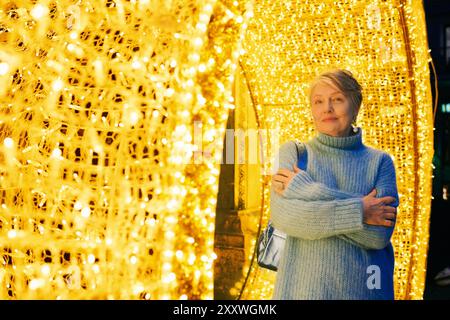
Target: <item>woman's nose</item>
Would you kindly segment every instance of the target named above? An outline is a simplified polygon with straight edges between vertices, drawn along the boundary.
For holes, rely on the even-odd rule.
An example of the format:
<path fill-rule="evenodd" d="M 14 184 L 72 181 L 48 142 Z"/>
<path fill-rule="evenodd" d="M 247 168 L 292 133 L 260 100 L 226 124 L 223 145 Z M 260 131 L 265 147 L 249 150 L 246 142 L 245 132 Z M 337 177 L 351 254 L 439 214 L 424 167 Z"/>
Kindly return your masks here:
<path fill-rule="evenodd" d="M 332 101 L 330 98 L 326 104 L 327 110 L 328 111 L 329 111 L 333 109 L 333 106 Z"/>

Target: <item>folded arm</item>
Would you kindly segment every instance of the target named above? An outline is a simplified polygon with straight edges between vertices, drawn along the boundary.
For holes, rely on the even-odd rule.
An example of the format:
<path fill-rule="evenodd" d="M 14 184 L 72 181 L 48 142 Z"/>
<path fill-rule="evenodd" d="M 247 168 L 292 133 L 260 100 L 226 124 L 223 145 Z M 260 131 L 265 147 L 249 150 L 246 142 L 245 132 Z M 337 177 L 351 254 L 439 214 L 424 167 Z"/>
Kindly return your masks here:
<path fill-rule="evenodd" d="M 270 203 L 271 209 L 271 219 L 274 227 L 291 236 L 297 237 L 309 240 L 314 240 L 351 232 L 357 231 L 363 229 L 362 216 L 363 205 L 361 198 L 354 198 L 338 200 L 312 201 L 308 201 L 290 198 L 286 198 L 276 193 L 272 186 Z"/>
<path fill-rule="evenodd" d="M 320 200 L 321 201 L 326 200 L 347 199 L 351 198 L 362 197 L 362 195 L 352 193 L 331 188 L 322 183 L 315 182 L 307 172 L 303 170 L 295 175 L 283 193 L 284 198 L 295 198 L 310 201 Z M 288 141 L 281 146 L 278 156 L 279 162 L 279 168 L 284 168 L 292 171 L 294 164 L 297 164 L 298 158 L 298 152 L 306 152 L 306 148 L 304 144 L 292 141 Z"/>
<path fill-rule="evenodd" d="M 297 199 L 306 202 L 310 202 L 316 205 L 322 201 L 358 199 L 362 200 L 363 195 L 359 195 L 330 188 L 323 184 L 314 181 L 307 172 L 303 171 L 295 175 L 287 187 L 283 194 L 284 198 L 277 195 L 280 199 L 276 200 L 290 202 L 285 199 Z M 342 232 L 336 235 L 343 239 L 366 249 L 382 249 L 388 245 L 393 232 L 394 227 L 388 227 L 363 224 L 361 229 Z M 398 207 L 398 196 L 395 175 L 395 169 L 392 160 L 388 154 L 384 154 L 380 167 L 375 187 L 377 190 L 377 197 L 392 196 L 397 199 L 395 203 L 390 204 L 391 206 Z M 279 155 L 280 167 L 292 170 L 292 166 L 297 162 L 297 151 L 294 141 L 285 143 L 281 146 Z M 304 152 L 304 145 L 299 145 L 299 152 Z M 298 208 L 303 210 L 303 206 Z M 295 224 L 295 220 L 290 222 Z"/>
<path fill-rule="evenodd" d="M 390 227 L 370 225 L 364 224 L 363 229 L 359 231 L 347 233 L 340 236 L 340 237 L 366 249 L 383 249 L 389 245 L 394 229 L 395 225 Z M 396 182 L 396 177 L 394 164 L 391 158 L 388 154 L 384 154 L 383 156 L 375 186 L 378 198 L 382 197 L 391 196 L 395 198 L 395 202 L 388 205 L 397 208 L 399 204 L 399 199 Z"/>

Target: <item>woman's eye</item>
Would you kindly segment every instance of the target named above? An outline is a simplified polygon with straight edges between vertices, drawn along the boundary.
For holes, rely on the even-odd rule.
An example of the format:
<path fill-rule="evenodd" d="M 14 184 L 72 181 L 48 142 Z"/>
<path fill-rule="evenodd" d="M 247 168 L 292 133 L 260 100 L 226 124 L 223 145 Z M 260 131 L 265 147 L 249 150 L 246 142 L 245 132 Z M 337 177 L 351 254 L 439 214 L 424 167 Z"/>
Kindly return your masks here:
<path fill-rule="evenodd" d="M 315 104 L 319 104 L 323 102 L 321 100 L 317 100 L 313 103 Z"/>

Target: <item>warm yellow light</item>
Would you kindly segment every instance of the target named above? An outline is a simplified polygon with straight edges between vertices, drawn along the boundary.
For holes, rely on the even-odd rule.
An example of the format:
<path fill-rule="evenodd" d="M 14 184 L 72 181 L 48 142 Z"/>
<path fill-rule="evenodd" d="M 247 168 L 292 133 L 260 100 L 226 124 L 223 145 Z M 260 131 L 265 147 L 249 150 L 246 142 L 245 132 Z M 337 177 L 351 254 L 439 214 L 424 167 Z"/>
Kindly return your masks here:
<path fill-rule="evenodd" d="M 48 15 L 49 11 L 48 7 L 45 6 L 41 4 L 36 4 L 38 5 L 34 6 L 30 12 L 30 13 L 32 17 L 38 20 L 42 18 L 46 15 Z"/>
<path fill-rule="evenodd" d="M 176 257 L 179 259 L 181 259 L 185 256 L 184 255 L 183 251 L 179 250 L 176 251 Z"/>
<path fill-rule="evenodd" d="M 89 262 L 87 263 L 93 264 L 95 261 L 95 256 L 93 254 L 89 254 L 88 257 L 87 261 Z"/>
<path fill-rule="evenodd" d="M 91 212 L 90 208 L 86 206 L 87 207 L 82 208 L 81 213 L 81 214 L 84 218 L 88 218 L 90 216 Z"/>
<path fill-rule="evenodd" d="M 16 3 L 15 13 L 1 16 L 1 25 L 8 30 L 0 55 L 0 97 L 3 105 L 0 116 L 3 135 L 0 148 L 0 250 L 11 256 L 10 265 L 0 267 L 8 275 L 0 279 L 0 299 L 168 299 L 213 298 L 210 257 L 213 251 L 214 235 L 212 228 L 219 169 L 220 164 L 212 158 L 205 160 L 205 165 L 191 166 L 188 157 L 193 138 L 193 119 L 201 114 L 204 131 L 225 127 L 228 113 L 226 105 L 231 92 L 232 65 L 237 62 L 244 22 L 238 23 L 246 8 L 244 1 L 236 5 L 207 0 L 191 3 L 163 1 L 116 1 L 105 10 L 88 2 L 60 0 L 55 7 L 48 1 L 24 1 Z M 206 214 L 200 221 L 191 208 L 201 208 Z M 220 149 L 212 141 L 203 141 L 203 148 Z M 0 4 L 0 14 L 11 9 Z M 197 270 L 202 276 L 193 277 Z M 220 45 L 220 54 L 214 49 Z"/>
<path fill-rule="evenodd" d="M 14 142 L 11 138 L 7 137 L 9 138 L 5 138 L 4 141 L 4 145 L 5 147 L 10 149 L 14 147 Z"/>
<path fill-rule="evenodd" d="M 42 279 L 32 279 L 29 283 L 29 287 L 31 290 L 35 290 L 44 286 L 45 285 L 45 281 Z"/>
<path fill-rule="evenodd" d="M 203 40 L 200 38 L 196 38 L 194 41 L 194 45 L 198 47 L 199 47 L 203 44 Z M 202 28 L 205 30 L 206 30 L 206 28 Z"/>
<path fill-rule="evenodd" d="M 134 111 L 132 111 L 129 115 L 130 119 L 129 120 L 131 125 L 136 125 L 136 124 L 139 120 L 139 116 L 138 112 Z"/>
<path fill-rule="evenodd" d="M 41 273 L 46 276 L 48 276 L 49 275 L 51 270 L 50 271 L 50 266 L 46 264 L 47 265 L 42 266 L 41 269 Z"/>
<path fill-rule="evenodd" d="M 143 291 L 145 290 L 145 289 L 142 283 L 138 283 L 133 286 L 133 292 L 136 296 L 137 295 Z"/>
<path fill-rule="evenodd" d="M 74 205 L 74 209 L 79 211 L 80 210 L 83 208 L 83 205 L 80 201 L 76 201 Z"/>
<path fill-rule="evenodd" d="M 142 65 L 138 60 L 134 60 L 132 63 L 132 68 L 134 69 L 138 69 L 142 67 Z"/>
<path fill-rule="evenodd" d="M 13 239 L 17 237 L 17 231 L 15 230 L 9 230 L 7 236 L 8 234 L 8 238 Z"/>
<path fill-rule="evenodd" d="M 166 96 L 169 97 L 173 96 L 173 95 L 175 92 L 176 91 L 172 88 L 168 88 L 165 93 Z"/>
<path fill-rule="evenodd" d="M 60 79 L 58 79 L 54 81 L 52 85 L 52 89 L 55 91 L 61 91 L 59 90 L 63 89 L 64 85 L 63 81 Z"/>
<path fill-rule="evenodd" d="M 52 157 L 58 159 L 61 157 L 62 153 L 62 151 L 58 148 L 57 148 L 53 150 L 52 153 Z"/>
<path fill-rule="evenodd" d="M 9 69 L 10 68 L 8 63 L 4 62 L 0 62 L 0 76 L 2 76 L 8 73 Z"/>

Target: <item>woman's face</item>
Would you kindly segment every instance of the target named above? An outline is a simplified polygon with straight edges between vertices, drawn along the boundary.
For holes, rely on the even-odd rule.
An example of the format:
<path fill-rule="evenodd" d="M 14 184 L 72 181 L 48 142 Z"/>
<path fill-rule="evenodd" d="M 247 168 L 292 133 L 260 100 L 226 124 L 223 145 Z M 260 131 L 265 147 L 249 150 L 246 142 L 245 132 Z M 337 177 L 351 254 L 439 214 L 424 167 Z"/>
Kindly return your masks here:
<path fill-rule="evenodd" d="M 312 114 L 316 128 L 320 132 L 332 136 L 340 137 L 350 135 L 351 124 L 355 115 L 346 96 L 337 88 L 321 81 L 313 89 L 311 97 L 311 104 Z"/>

